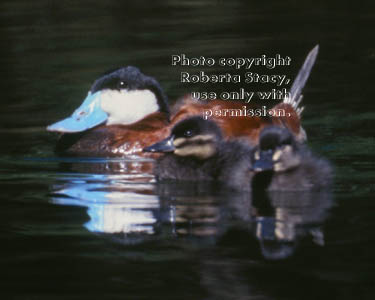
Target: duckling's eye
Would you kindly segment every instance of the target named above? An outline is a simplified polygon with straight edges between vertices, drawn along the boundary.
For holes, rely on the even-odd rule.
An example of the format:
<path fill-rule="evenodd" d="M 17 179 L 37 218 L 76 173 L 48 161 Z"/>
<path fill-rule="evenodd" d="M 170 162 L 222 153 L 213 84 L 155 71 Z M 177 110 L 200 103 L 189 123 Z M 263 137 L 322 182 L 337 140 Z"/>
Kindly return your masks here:
<path fill-rule="evenodd" d="M 128 87 L 127 83 L 124 81 L 120 81 L 118 84 L 118 88 L 120 89 L 124 89 Z"/>
<path fill-rule="evenodd" d="M 193 131 L 191 130 L 187 130 L 184 132 L 184 136 L 187 137 L 191 137 L 193 135 Z"/>

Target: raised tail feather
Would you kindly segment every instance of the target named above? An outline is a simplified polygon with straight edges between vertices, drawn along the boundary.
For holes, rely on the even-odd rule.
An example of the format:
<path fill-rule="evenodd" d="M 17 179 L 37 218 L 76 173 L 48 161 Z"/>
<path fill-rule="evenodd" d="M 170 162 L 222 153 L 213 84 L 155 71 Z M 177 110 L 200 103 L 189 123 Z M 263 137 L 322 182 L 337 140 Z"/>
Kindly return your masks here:
<path fill-rule="evenodd" d="M 303 97 L 302 91 L 309 77 L 312 68 L 315 63 L 316 59 L 319 49 L 319 45 L 316 45 L 309 53 L 305 60 L 305 61 L 293 83 L 290 89 L 290 96 L 285 98 L 282 102 L 292 106 L 300 117 L 305 107 L 299 107 Z"/>

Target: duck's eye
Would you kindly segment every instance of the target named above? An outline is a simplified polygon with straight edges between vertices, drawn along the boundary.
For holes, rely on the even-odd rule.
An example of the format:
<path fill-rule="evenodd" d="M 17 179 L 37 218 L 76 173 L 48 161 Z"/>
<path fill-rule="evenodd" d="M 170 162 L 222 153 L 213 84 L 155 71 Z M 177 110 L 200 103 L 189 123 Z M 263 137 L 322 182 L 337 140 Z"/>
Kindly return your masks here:
<path fill-rule="evenodd" d="M 124 89 L 128 87 L 126 82 L 124 81 L 120 81 L 118 84 L 118 88 L 120 89 Z"/>
<path fill-rule="evenodd" d="M 191 130 L 187 130 L 184 132 L 184 136 L 187 137 L 191 137 L 193 135 L 193 131 Z"/>

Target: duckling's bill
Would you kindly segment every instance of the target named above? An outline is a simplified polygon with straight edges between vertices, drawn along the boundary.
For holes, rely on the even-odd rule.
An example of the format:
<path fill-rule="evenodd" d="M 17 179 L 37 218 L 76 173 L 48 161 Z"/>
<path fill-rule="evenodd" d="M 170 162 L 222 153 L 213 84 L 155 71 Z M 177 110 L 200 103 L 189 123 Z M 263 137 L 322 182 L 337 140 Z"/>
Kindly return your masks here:
<path fill-rule="evenodd" d="M 273 158 L 274 152 L 271 150 L 265 150 L 267 151 L 262 151 L 255 153 L 254 157 L 255 155 L 253 166 L 253 170 L 256 172 L 269 171 L 274 169 L 274 164 L 275 162 Z"/>
<path fill-rule="evenodd" d="M 48 126 L 47 129 L 49 131 L 68 133 L 81 132 L 92 128 L 105 122 L 108 118 L 108 114 L 102 110 L 101 105 L 101 91 L 93 93 L 89 92 L 86 98 L 78 109 L 75 110 L 73 114 L 69 117 L 60 121 Z"/>
<path fill-rule="evenodd" d="M 171 152 L 175 151 L 174 140 L 174 136 L 172 135 L 165 139 L 143 149 L 144 152 Z"/>

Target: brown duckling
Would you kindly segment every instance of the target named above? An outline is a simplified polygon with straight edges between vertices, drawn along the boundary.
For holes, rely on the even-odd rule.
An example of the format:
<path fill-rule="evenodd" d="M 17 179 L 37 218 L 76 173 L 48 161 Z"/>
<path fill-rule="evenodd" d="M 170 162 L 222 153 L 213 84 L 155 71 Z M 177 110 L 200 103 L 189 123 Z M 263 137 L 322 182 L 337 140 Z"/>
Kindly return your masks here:
<path fill-rule="evenodd" d="M 255 149 L 252 155 L 252 166 L 255 173 L 252 184 L 253 189 L 262 189 L 282 191 L 295 190 L 318 190 L 329 186 L 332 181 L 332 168 L 330 163 L 324 159 L 316 157 L 305 145 L 297 143 L 292 133 L 288 129 L 279 127 L 272 126 L 264 129 L 260 132 L 259 144 Z"/>
<path fill-rule="evenodd" d="M 219 181 L 224 183 L 232 188 L 239 189 L 250 189 L 250 184 L 252 175 L 251 156 L 252 148 L 247 144 L 239 140 L 224 140 L 220 129 L 214 121 L 206 120 L 199 116 L 195 116 L 181 121 L 174 126 L 170 136 L 163 140 L 143 149 L 147 152 L 168 152 L 157 160 L 154 173 L 158 181 L 171 180 L 200 181 Z"/>

